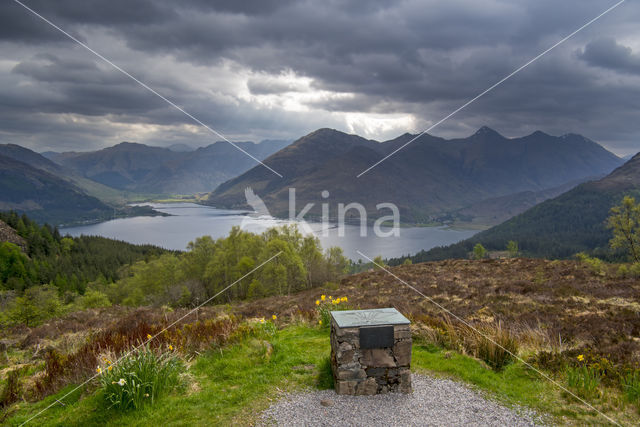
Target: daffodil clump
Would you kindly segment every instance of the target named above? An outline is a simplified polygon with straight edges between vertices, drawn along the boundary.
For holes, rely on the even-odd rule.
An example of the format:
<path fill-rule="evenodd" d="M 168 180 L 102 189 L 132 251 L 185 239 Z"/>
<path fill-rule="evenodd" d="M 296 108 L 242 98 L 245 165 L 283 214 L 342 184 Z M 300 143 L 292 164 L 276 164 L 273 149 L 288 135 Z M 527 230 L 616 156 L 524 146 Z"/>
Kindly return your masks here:
<path fill-rule="evenodd" d="M 344 296 L 335 298 L 329 294 L 328 296 L 323 294 L 315 301 L 316 309 L 318 313 L 319 320 L 318 321 L 319 326 L 324 327 L 329 327 L 331 319 L 330 315 L 330 311 L 349 310 L 353 308 L 348 305 L 348 297 Z"/>
<path fill-rule="evenodd" d="M 567 382 L 570 388 L 578 395 L 583 398 L 592 398 L 601 396 L 599 388 L 602 378 L 602 368 L 601 363 L 607 365 L 608 361 L 602 358 L 601 362 L 595 362 L 589 363 L 583 354 L 579 354 L 576 358 L 576 366 L 569 367 L 567 371 Z"/>
<path fill-rule="evenodd" d="M 278 318 L 276 314 L 272 314 L 269 320 L 264 318 L 266 317 L 258 318 L 257 321 L 258 332 L 267 336 L 272 336 L 276 334 L 278 329 L 276 323 Z"/>
<path fill-rule="evenodd" d="M 170 343 L 163 349 L 151 350 L 148 345 L 139 350 L 127 355 L 115 362 L 104 356 L 96 369 L 96 374 L 99 379 L 106 405 L 110 408 L 122 410 L 137 409 L 149 404 L 153 404 L 160 397 L 168 393 L 179 384 L 180 373 L 185 369 L 182 363 Z"/>

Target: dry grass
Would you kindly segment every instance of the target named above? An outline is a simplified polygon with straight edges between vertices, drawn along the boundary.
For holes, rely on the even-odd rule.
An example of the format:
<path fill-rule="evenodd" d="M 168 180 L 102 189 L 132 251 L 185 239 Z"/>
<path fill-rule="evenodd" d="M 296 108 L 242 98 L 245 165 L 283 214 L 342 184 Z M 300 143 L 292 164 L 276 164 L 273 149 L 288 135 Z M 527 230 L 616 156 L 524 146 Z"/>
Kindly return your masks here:
<path fill-rule="evenodd" d="M 518 258 L 474 261 L 470 260 L 452 260 L 394 267 L 393 273 L 463 319 L 476 325 L 500 323 L 518 338 L 521 353 L 525 356 L 542 350 L 551 354 L 588 352 L 606 357 L 619 366 L 640 366 L 640 329 L 640 281 L 632 278 L 622 278 L 615 275 L 616 266 L 606 266 L 606 275 L 596 274 L 587 266 L 575 261 L 554 261 Z M 384 271 L 371 271 L 347 277 L 341 281 L 339 291 L 323 289 L 309 290 L 284 298 L 280 297 L 240 304 L 237 309 L 243 316 L 273 311 L 283 315 L 313 309 L 314 300 L 322 293 L 335 292 L 348 296 L 350 304 L 358 308 L 394 307 L 416 320 L 423 317 L 441 318 L 443 311 Z"/>
<path fill-rule="evenodd" d="M 114 360 L 145 341 L 148 335 L 160 334 L 148 344 L 152 348 L 164 347 L 171 345 L 182 354 L 193 354 L 203 349 L 223 345 L 233 338 L 235 333 L 242 333 L 239 319 L 235 316 L 222 313 L 219 309 L 207 308 L 191 315 L 163 332 L 165 327 L 181 317 L 186 311 L 167 312 L 160 309 L 141 308 L 136 310 L 123 310 L 119 308 L 113 310 L 123 316 L 115 320 L 109 315 L 101 320 L 95 319 L 92 324 L 100 327 L 84 332 L 81 336 L 73 322 L 66 327 L 67 333 L 55 341 L 51 334 L 60 332 L 64 324 L 57 321 L 32 330 L 21 342 L 21 347 L 41 348 L 43 343 L 48 343 L 42 352 L 36 353 L 36 359 L 28 366 L 35 367 L 42 363 L 44 368 L 33 377 L 31 387 L 24 386 L 17 392 L 11 391 L 9 399 L 15 400 L 15 395 L 29 399 L 39 399 L 55 392 L 67 384 L 81 382 L 92 375 L 101 358 L 106 354 Z M 23 370 L 10 371 L 9 378 L 17 374 L 17 382 Z M 74 316 L 86 316 L 88 313 L 80 314 Z M 56 342 L 56 347 L 50 344 Z"/>

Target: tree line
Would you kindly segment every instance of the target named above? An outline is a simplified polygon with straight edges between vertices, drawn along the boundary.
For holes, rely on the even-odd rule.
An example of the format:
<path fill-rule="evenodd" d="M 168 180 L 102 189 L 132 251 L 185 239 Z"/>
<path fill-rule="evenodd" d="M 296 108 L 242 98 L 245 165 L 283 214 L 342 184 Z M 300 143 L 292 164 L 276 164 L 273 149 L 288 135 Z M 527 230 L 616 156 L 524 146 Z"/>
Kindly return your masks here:
<path fill-rule="evenodd" d="M 131 266 L 127 275 L 115 283 L 92 283 L 90 288 L 106 295 L 112 303 L 128 305 L 150 305 L 195 306 L 217 295 L 214 301 L 218 303 L 288 294 L 337 280 L 348 271 L 349 262 L 339 247 L 333 247 L 323 252 L 318 239 L 313 236 L 303 236 L 295 225 L 269 229 L 261 234 L 256 234 L 233 227 L 228 236 L 215 240 L 208 236 L 203 236 L 190 243 L 186 252 L 178 254 L 168 253 L 148 261 L 139 261 Z"/>

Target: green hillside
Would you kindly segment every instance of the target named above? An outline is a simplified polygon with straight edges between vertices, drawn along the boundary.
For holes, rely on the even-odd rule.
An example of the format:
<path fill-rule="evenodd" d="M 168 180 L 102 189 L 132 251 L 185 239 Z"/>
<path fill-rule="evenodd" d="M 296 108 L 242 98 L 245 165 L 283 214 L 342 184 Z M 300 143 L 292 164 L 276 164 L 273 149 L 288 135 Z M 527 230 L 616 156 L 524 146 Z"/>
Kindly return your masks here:
<path fill-rule="evenodd" d="M 504 251 L 509 240 L 517 241 L 522 254 L 535 257 L 566 258 L 582 251 L 594 252 L 602 256 L 616 256 L 608 251 L 608 244 L 612 232 L 606 228 L 605 223 L 611 208 L 620 202 L 625 195 L 631 195 L 640 198 L 640 153 L 604 178 L 579 185 L 575 188 L 553 199 L 548 200 L 505 222 L 480 233 L 462 242 L 445 247 L 440 247 L 418 253 L 411 258 L 415 262 L 453 258 L 466 258 L 475 244 L 480 243 L 488 250 Z M 402 261 L 398 259 L 391 262 L 395 264 Z"/>

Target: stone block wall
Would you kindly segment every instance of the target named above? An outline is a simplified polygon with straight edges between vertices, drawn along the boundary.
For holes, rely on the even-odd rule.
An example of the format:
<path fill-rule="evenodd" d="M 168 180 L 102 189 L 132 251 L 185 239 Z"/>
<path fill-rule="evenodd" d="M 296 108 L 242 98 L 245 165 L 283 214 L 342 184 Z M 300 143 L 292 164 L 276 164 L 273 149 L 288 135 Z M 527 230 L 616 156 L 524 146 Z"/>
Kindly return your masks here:
<path fill-rule="evenodd" d="M 331 360 L 335 385 L 335 389 L 338 394 L 359 395 L 371 395 L 397 391 L 407 393 L 411 393 L 411 375 L 410 370 L 412 341 L 411 336 L 410 325 L 394 325 L 394 347 L 370 349 L 361 349 L 359 343 L 359 328 L 339 328 L 336 323 L 332 320 L 331 331 Z"/>

